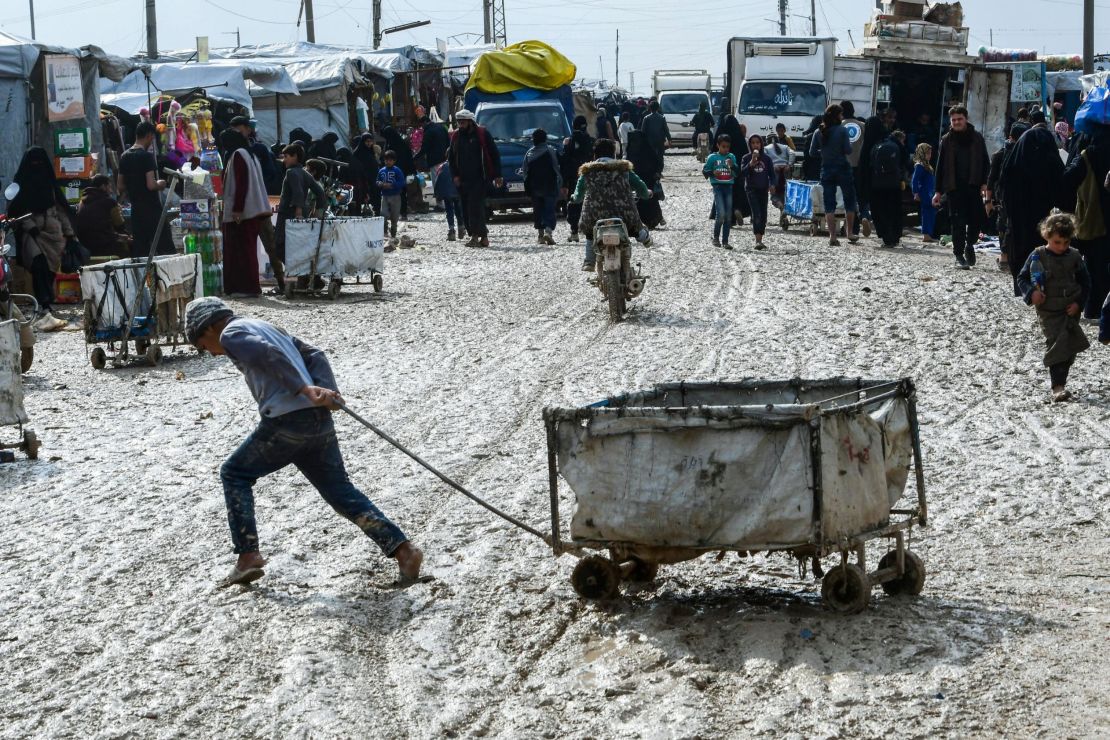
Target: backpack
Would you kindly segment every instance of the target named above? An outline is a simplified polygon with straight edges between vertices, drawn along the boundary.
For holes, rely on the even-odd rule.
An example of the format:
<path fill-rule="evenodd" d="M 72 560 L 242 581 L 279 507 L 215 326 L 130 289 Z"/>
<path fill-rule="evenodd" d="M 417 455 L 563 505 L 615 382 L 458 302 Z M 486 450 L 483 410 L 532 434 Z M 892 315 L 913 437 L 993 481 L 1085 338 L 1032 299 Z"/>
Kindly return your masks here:
<path fill-rule="evenodd" d="M 901 148 L 895 141 L 887 140 L 874 146 L 871 152 L 871 163 L 872 187 L 880 189 L 898 189 L 903 179 L 903 174 L 901 166 Z"/>

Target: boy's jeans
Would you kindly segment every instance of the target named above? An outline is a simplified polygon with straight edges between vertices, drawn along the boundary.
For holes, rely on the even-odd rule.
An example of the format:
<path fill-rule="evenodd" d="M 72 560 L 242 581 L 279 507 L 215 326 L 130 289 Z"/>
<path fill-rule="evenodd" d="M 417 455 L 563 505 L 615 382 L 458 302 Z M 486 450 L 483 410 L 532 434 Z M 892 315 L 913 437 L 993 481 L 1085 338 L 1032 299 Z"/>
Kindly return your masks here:
<path fill-rule="evenodd" d="M 715 210 L 714 237 L 727 243 L 729 239 L 733 210 L 733 183 L 719 184 L 712 184 Z"/>
<path fill-rule="evenodd" d="M 460 229 L 465 228 L 463 222 L 463 212 L 460 198 L 444 198 L 443 201 L 446 218 L 449 230 L 454 231 L 456 227 L 456 217 L 459 223 Z"/>
<path fill-rule="evenodd" d="M 534 227 L 539 231 L 546 230 L 550 232 L 554 232 L 557 223 L 556 208 L 556 197 L 552 196 L 534 196 L 532 199 L 534 222 Z"/>
<path fill-rule="evenodd" d="M 386 220 L 389 225 L 390 233 L 391 237 L 396 237 L 398 220 L 401 214 L 402 206 L 402 199 L 400 194 L 395 195 L 383 195 L 381 205 L 381 214 Z"/>
<path fill-rule="evenodd" d="M 263 418 L 257 427 L 221 467 L 221 477 L 235 554 L 259 551 L 252 488 L 258 479 L 293 463 L 335 511 L 356 524 L 379 546 L 385 555 L 391 556 L 407 539 L 400 529 L 387 518 L 349 481 L 338 444 L 330 411 L 320 408 L 297 411 L 274 418 Z"/>

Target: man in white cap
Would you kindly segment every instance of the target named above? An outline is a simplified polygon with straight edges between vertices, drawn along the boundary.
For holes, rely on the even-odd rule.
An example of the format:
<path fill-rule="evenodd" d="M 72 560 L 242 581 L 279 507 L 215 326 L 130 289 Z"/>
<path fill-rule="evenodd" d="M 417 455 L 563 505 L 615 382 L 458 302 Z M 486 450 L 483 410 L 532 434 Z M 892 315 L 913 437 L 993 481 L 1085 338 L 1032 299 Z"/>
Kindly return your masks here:
<path fill-rule="evenodd" d="M 488 187 L 491 180 L 498 189 L 503 185 L 500 156 L 494 140 L 485 128 L 477 125 L 474 114 L 468 110 L 464 109 L 455 114 L 459 129 L 452 134 L 448 155 L 448 160 L 455 184 L 459 190 L 466 216 L 465 222 L 472 238 L 466 244 L 470 247 L 489 247 L 487 223 L 486 196 Z"/>
<path fill-rule="evenodd" d="M 186 333 L 189 343 L 214 355 L 227 355 L 243 374 L 263 417 L 254 431 L 222 465 L 220 474 L 237 563 L 219 586 L 250 583 L 263 577 L 266 562 L 260 553 L 254 508 L 253 487 L 259 478 L 295 464 L 335 511 L 356 524 L 379 546 L 385 555 L 396 559 L 403 579 L 417 579 L 424 554 L 349 481 L 336 437 L 331 412 L 344 403 L 325 353 L 264 321 L 236 316 L 223 301 L 212 296 L 193 300 L 186 306 Z"/>

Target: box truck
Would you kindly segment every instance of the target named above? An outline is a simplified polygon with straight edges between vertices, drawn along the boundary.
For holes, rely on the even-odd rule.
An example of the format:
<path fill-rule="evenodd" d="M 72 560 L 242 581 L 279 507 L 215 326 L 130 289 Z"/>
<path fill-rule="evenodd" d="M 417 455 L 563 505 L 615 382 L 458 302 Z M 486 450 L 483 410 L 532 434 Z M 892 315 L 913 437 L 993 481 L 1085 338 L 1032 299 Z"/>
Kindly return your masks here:
<path fill-rule="evenodd" d="M 689 146 L 693 144 L 693 118 L 702 103 L 711 108 L 711 78 L 709 72 L 704 70 L 656 70 L 653 75 L 653 93 L 668 124 L 673 144 Z"/>

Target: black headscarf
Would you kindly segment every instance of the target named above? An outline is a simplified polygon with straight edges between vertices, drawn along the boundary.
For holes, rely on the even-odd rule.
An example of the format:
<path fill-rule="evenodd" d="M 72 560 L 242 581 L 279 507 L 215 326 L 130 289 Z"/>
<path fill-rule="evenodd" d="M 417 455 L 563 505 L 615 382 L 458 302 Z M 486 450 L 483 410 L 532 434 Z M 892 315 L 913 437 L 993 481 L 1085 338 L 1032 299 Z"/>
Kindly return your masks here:
<path fill-rule="evenodd" d="M 299 142 L 305 147 L 306 151 L 312 144 L 313 140 L 310 134 L 302 128 L 299 127 L 294 129 L 290 132 L 290 143 Z"/>
<path fill-rule="evenodd" d="M 352 153 L 352 165 L 355 170 L 356 176 L 371 181 L 375 179 L 380 167 L 374 148 L 374 139 L 372 134 L 366 133 L 361 137 Z"/>
<path fill-rule="evenodd" d="M 406 176 L 415 174 L 416 170 L 412 152 L 408 144 L 398 131 L 390 125 L 381 131 L 386 143 L 386 148 L 391 149 L 397 154 L 397 160 L 396 164 Z"/>
<path fill-rule="evenodd" d="M 8 216 L 14 218 L 30 213 L 43 213 L 51 207 L 64 204 L 50 158 L 43 147 L 32 147 L 25 152 L 13 179 L 20 187 L 20 192 L 8 205 Z"/>
<path fill-rule="evenodd" d="M 337 134 L 333 132 L 327 132 L 318 140 L 311 145 L 308 150 L 308 157 L 313 158 L 320 158 L 335 159 L 336 155 L 336 147 L 335 145 L 339 138 Z"/>
<path fill-rule="evenodd" d="M 246 137 L 238 131 L 232 128 L 228 128 L 221 133 L 219 140 L 221 149 L 224 154 L 225 164 L 232 153 L 240 149 L 244 149 L 250 152 L 250 144 Z"/>
<path fill-rule="evenodd" d="M 649 145 L 642 131 L 629 131 L 627 145 L 626 158 L 633 166 L 635 173 L 651 187 L 658 178 L 660 173 L 656 153 Z"/>

